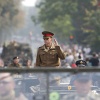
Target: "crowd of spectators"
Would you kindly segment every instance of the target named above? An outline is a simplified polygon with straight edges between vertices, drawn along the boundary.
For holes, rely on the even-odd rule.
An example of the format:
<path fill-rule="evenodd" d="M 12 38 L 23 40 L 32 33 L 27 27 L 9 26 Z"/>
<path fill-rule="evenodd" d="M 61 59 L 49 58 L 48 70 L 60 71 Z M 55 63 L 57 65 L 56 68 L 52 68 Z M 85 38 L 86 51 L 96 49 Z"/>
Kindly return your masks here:
<path fill-rule="evenodd" d="M 87 67 L 99 67 L 100 63 L 100 53 L 97 53 L 91 50 L 91 48 L 89 46 L 83 47 L 76 44 L 72 44 L 74 45 L 69 46 L 71 45 L 66 45 L 68 46 L 64 45 L 62 47 L 65 52 L 67 52 L 68 55 L 67 55 L 65 60 L 63 62 L 62 60 L 62 65 L 60 65 L 68 68 L 76 68 L 77 67 L 75 63 L 77 60 L 83 60 L 87 62 Z"/>
<path fill-rule="evenodd" d="M 87 63 L 87 67 L 98 67 L 100 64 L 100 53 L 93 52 L 89 46 L 84 47 L 80 46 L 77 44 L 72 44 L 74 45 L 69 46 L 71 45 L 61 45 L 62 49 L 66 52 L 67 52 L 67 55 L 65 60 L 61 61 L 61 67 L 70 68 L 75 68 L 77 67 L 75 63 L 78 60 L 85 60 Z M 13 61 L 13 57 L 18 56 L 20 58 L 20 62 L 22 66 L 26 66 L 27 62 L 27 61 L 32 63 L 33 59 L 32 51 L 29 45 L 30 44 L 24 44 L 13 41 L 12 42 L 6 43 L 2 46 L 0 46 L 0 67 L 7 66 Z"/>

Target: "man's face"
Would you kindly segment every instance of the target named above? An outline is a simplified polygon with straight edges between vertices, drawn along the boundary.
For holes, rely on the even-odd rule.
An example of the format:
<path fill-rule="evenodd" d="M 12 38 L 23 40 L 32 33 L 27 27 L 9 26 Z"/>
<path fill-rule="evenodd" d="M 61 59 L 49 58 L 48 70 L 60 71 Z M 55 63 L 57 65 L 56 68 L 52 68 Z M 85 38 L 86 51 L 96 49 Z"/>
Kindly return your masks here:
<path fill-rule="evenodd" d="M 17 57 L 15 60 L 14 58 L 14 63 L 17 64 L 19 63 L 19 59 Z"/>
<path fill-rule="evenodd" d="M 15 85 L 13 80 L 9 73 L 1 73 L 0 76 L 0 95 L 5 95 L 10 93 L 10 91 L 14 90 Z"/>
<path fill-rule="evenodd" d="M 45 45 L 49 47 L 50 45 L 51 47 L 52 39 L 51 37 L 47 37 L 49 38 L 44 38 L 44 41 Z"/>
<path fill-rule="evenodd" d="M 29 61 L 28 59 L 27 64 L 28 67 L 32 65 L 32 63 L 30 59 Z"/>
<path fill-rule="evenodd" d="M 84 96 L 88 94 L 91 89 L 91 86 L 92 82 L 90 80 L 81 82 L 82 81 L 75 80 L 74 84 L 76 88 L 77 93 L 82 96 Z"/>

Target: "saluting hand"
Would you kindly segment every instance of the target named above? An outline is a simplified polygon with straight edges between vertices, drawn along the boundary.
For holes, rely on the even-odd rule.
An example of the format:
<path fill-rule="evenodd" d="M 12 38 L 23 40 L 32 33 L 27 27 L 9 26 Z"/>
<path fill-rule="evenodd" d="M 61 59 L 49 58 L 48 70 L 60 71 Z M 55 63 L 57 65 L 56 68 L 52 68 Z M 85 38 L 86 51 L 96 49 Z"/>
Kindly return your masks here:
<path fill-rule="evenodd" d="M 54 37 L 54 45 L 57 46 L 58 46 L 58 43 L 56 39 Z"/>

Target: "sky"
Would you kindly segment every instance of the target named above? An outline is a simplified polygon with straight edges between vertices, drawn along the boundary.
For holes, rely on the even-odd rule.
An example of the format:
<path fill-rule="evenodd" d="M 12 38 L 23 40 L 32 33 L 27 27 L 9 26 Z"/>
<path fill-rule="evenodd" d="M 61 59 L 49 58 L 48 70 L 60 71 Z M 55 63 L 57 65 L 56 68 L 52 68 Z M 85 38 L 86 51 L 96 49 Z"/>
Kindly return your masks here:
<path fill-rule="evenodd" d="M 22 3 L 24 6 L 33 7 L 34 7 L 37 0 L 23 0 Z"/>

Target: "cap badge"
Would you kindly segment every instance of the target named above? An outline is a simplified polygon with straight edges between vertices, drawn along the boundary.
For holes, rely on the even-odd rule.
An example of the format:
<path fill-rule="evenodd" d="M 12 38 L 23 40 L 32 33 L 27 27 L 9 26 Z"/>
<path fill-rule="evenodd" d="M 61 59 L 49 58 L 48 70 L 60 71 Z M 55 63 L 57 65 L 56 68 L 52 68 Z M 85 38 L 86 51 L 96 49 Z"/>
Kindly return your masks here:
<path fill-rule="evenodd" d="M 80 61 L 81 64 L 84 64 L 82 63 L 84 62 Z"/>

